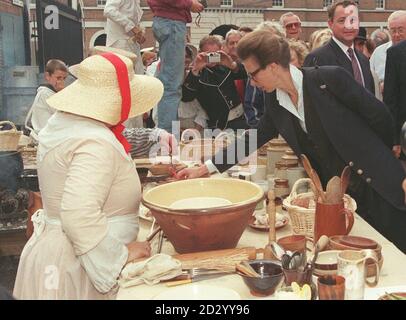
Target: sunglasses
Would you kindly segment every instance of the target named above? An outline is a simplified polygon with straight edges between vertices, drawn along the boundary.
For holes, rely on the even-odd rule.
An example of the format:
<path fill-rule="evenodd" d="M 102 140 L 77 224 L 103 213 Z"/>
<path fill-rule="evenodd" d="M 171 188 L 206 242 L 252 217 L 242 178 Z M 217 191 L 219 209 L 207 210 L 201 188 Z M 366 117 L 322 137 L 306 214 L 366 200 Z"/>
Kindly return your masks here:
<path fill-rule="evenodd" d="M 291 23 L 286 25 L 285 28 L 287 29 L 291 29 L 296 28 L 297 30 L 300 26 L 301 28 L 301 23 L 297 22 L 295 23 Z"/>

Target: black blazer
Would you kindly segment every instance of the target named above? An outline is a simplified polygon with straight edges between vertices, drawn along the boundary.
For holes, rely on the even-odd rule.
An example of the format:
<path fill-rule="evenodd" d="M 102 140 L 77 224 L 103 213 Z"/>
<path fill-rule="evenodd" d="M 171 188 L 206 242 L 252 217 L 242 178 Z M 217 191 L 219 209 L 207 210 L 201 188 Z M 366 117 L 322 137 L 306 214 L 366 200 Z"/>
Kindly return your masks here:
<path fill-rule="evenodd" d="M 339 156 L 346 164 L 351 166 L 352 171 L 366 181 L 387 201 L 396 208 L 404 208 L 404 194 L 401 187 L 405 173 L 399 162 L 392 153 L 391 148 L 393 140 L 394 125 L 389 109 L 373 95 L 359 84 L 350 74 L 341 68 L 334 66 L 326 66 L 315 68 L 303 68 L 303 78 L 304 89 L 313 102 L 312 106 L 320 119 L 325 133 Z M 257 134 L 258 147 L 281 134 L 297 155 L 303 153 L 298 140 L 290 112 L 281 106 L 276 98 L 276 91 L 267 94 L 264 114 L 259 122 Z M 222 173 L 234 164 L 226 162 L 228 154 L 227 150 L 211 159 Z M 248 139 L 236 141 L 239 145 L 234 150 L 244 150 L 251 153 L 253 148 Z M 231 155 L 241 162 L 245 156 L 238 153 Z M 215 161 L 222 158 L 223 164 Z M 340 175 L 340 171 L 335 174 Z"/>
<path fill-rule="evenodd" d="M 304 67 L 319 66 L 340 66 L 346 70 L 353 76 L 353 71 L 351 62 L 347 55 L 343 51 L 332 38 L 327 44 L 309 53 L 304 62 Z M 370 65 L 369 61 L 363 54 L 356 50 L 355 52 L 361 67 L 366 89 L 375 94 L 375 86 L 372 74 L 370 69 Z"/>
<path fill-rule="evenodd" d="M 391 111 L 394 119 L 396 128 L 395 135 L 395 144 L 399 144 L 401 128 L 406 120 L 406 40 L 388 49 L 387 54 L 384 88 L 384 101 Z"/>

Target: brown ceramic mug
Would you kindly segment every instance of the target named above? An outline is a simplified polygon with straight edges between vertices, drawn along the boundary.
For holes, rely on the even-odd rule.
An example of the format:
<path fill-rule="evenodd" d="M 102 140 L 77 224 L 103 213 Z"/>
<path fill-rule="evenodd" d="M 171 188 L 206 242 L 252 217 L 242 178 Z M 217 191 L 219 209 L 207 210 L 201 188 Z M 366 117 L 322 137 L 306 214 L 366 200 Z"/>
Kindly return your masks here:
<path fill-rule="evenodd" d="M 317 283 L 318 281 L 318 292 L 319 300 L 344 300 L 345 294 L 345 279 L 343 276 L 335 275 L 330 275 L 324 276 L 318 278 Z"/>
<path fill-rule="evenodd" d="M 317 202 L 316 207 L 315 215 L 314 232 L 314 241 L 316 242 L 323 235 L 329 236 L 338 235 L 347 235 L 351 230 L 353 226 L 354 222 L 354 213 L 344 207 L 344 202 L 337 204 L 328 204 Z"/>

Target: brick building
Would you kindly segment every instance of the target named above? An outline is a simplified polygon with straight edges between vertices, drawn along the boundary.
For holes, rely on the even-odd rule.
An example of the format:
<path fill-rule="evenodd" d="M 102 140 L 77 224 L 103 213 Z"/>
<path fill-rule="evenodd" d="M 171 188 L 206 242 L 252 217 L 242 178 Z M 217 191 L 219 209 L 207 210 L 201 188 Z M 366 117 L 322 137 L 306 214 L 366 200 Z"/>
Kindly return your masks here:
<path fill-rule="evenodd" d="M 279 18 L 284 12 L 292 11 L 299 15 L 303 23 L 304 37 L 306 38 L 315 30 L 319 28 L 323 28 L 327 26 L 327 15 L 326 8 L 333 0 L 257 0 L 253 1 L 243 0 L 208 0 L 208 7 L 202 14 L 199 28 L 193 21 L 189 26 L 189 32 L 193 43 L 197 44 L 200 38 L 208 33 L 217 26 L 223 24 L 233 24 L 241 26 L 248 26 L 253 27 L 260 22 L 264 20 L 279 20 Z M 391 12 L 402 9 L 406 9 L 406 1 L 402 0 L 359 0 L 360 10 L 361 25 L 367 28 L 369 33 L 379 27 L 385 27 L 387 19 Z M 84 24 L 85 28 L 85 39 L 86 49 L 94 45 L 96 41 L 103 39 L 105 20 L 103 16 L 103 11 L 105 0 L 83 0 L 85 16 Z M 142 24 L 147 30 L 147 42 L 142 46 L 147 47 L 154 46 L 155 42 L 151 32 L 152 18 L 152 14 L 145 0 L 141 0 L 141 4 L 143 8 L 144 12 Z M 193 15 L 194 20 L 197 15 Z"/>

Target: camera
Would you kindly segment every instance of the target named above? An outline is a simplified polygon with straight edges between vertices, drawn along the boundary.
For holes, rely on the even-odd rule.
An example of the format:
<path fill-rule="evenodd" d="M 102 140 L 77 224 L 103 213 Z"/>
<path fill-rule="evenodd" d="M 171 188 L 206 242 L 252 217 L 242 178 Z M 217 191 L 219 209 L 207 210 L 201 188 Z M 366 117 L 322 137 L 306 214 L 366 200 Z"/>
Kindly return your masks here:
<path fill-rule="evenodd" d="M 215 52 L 211 52 L 207 54 L 207 63 L 220 63 L 221 61 L 221 57 L 220 53 Z"/>

